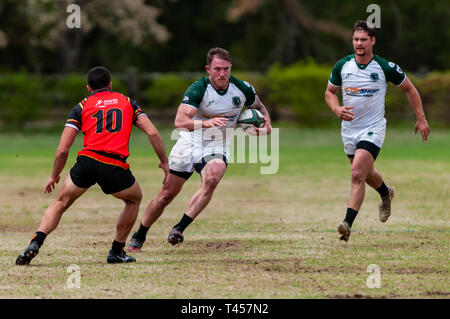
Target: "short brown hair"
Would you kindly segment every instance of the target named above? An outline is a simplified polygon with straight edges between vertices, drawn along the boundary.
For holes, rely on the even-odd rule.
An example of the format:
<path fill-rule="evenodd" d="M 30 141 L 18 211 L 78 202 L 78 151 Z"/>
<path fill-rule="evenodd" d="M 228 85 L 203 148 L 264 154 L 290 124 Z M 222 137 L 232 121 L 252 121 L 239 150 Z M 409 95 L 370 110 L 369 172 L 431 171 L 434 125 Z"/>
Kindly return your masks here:
<path fill-rule="evenodd" d="M 228 61 L 231 63 L 232 62 L 232 58 L 230 54 L 227 50 L 217 47 L 213 48 L 212 48 L 208 51 L 207 58 L 207 65 L 211 65 L 211 63 L 213 59 L 216 55 L 221 59 Z"/>
<path fill-rule="evenodd" d="M 353 27 L 353 33 L 356 31 L 361 30 L 367 32 L 370 37 L 374 37 L 375 35 L 375 28 L 370 28 L 367 23 L 368 22 L 359 20 L 357 21 L 356 21 Z"/>

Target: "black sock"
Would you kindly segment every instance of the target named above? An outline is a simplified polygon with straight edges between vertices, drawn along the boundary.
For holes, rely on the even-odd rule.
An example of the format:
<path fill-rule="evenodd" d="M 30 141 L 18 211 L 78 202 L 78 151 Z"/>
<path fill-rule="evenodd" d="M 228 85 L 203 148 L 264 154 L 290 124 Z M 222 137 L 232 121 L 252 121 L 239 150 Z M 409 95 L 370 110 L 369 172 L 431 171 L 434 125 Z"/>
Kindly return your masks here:
<path fill-rule="evenodd" d="M 142 225 L 142 222 L 138 230 L 132 237 L 140 241 L 140 242 L 144 242 L 146 238 L 147 233 L 150 227 L 146 227 Z"/>
<path fill-rule="evenodd" d="M 125 245 L 125 242 L 118 242 L 115 240 L 114 240 L 112 245 L 112 249 L 114 252 L 118 254 L 122 253 L 123 249 Z"/>
<path fill-rule="evenodd" d="M 31 242 L 37 242 L 39 247 L 39 249 L 42 245 L 46 237 L 46 234 L 42 232 L 38 231 L 33 235 Z"/>
<path fill-rule="evenodd" d="M 181 232 L 183 232 L 185 229 L 193 220 L 192 218 L 185 214 L 184 214 L 182 218 L 181 219 L 178 224 L 177 224 L 172 228 L 175 228 Z"/>
<path fill-rule="evenodd" d="M 358 213 L 359 212 L 351 208 L 347 208 L 346 216 L 344 220 L 348 222 L 351 228 L 353 222 L 356 217 Z"/>
<path fill-rule="evenodd" d="M 381 185 L 378 189 L 375 190 L 380 194 L 381 198 L 387 198 L 389 195 L 389 191 L 387 187 L 384 182 L 384 180 Z"/>

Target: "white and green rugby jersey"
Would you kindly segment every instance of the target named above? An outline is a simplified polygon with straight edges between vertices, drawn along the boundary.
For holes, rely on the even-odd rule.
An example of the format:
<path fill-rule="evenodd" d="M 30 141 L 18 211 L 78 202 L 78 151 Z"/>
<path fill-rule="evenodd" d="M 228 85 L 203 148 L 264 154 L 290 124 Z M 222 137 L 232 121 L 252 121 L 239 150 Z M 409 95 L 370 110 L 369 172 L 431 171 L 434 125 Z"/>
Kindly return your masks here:
<path fill-rule="evenodd" d="M 193 120 L 206 120 L 220 116 L 227 118 L 226 127 L 219 129 L 218 133 L 223 134 L 224 140 L 228 146 L 232 136 L 225 135 L 226 128 L 236 128 L 237 119 L 244 105 L 250 107 L 255 104 L 256 96 L 255 90 L 251 84 L 245 81 L 240 80 L 230 75 L 228 88 L 224 90 L 217 90 L 211 83 L 208 75 L 195 82 L 187 89 L 182 100 L 182 104 L 186 104 L 191 106 L 197 108 L 198 112 L 194 115 Z M 180 136 L 193 142 L 197 145 L 194 138 L 194 132 L 189 132 L 181 131 Z M 207 141 L 212 140 L 210 139 L 212 129 L 202 129 L 202 131 L 209 130 L 203 135 L 203 139 Z"/>
<path fill-rule="evenodd" d="M 385 97 L 388 81 L 398 86 L 402 84 L 406 77 L 404 73 L 397 64 L 388 61 L 376 55 L 374 55 L 372 60 L 366 65 L 360 64 L 356 62 L 354 53 L 345 57 L 337 62 L 332 71 L 329 79 L 329 83 L 335 86 L 341 86 L 344 106 L 353 106 L 354 119 L 351 121 L 343 121 L 342 124 L 348 127 L 360 128 L 369 126 L 373 124 L 385 122 Z"/>

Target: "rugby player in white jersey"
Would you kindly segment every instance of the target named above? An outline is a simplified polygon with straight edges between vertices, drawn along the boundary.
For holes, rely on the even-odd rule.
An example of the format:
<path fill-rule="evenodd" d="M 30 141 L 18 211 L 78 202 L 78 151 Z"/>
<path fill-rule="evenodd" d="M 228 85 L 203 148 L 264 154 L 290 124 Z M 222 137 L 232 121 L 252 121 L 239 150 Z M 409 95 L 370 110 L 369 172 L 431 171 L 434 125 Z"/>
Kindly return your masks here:
<path fill-rule="evenodd" d="M 341 240 L 348 241 L 352 224 L 363 202 L 365 194 L 365 183 L 377 190 L 381 198 L 379 206 L 379 217 L 381 222 L 385 222 L 391 214 L 391 201 L 394 196 L 395 189 L 391 186 L 386 186 L 381 175 L 374 167 L 374 163 L 383 144 L 386 130 L 385 107 L 385 97 L 388 81 L 394 84 L 404 91 L 414 110 L 417 119 L 414 132 L 421 131 L 422 140 L 426 141 L 430 132 L 418 91 L 398 65 L 373 54 L 373 47 L 376 41 L 374 29 L 369 27 L 365 21 L 358 21 L 354 24 L 352 41 L 355 53 L 345 57 L 336 63 L 331 73 L 325 94 L 325 101 L 338 118 L 342 119 L 341 132 L 345 151 L 351 163 L 351 191 L 349 196 L 347 212 L 344 221 L 338 225 L 338 230 Z M 336 94 L 341 86 L 343 101 L 343 106 L 340 105 Z"/>
<path fill-rule="evenodd" d="M 180 135 L 169 156 L 170 173 L 159 194 L 153 198 L 147 207 L 138 230 L 131 238 L 128 251 L 139 252 L 146 238 L 147 232 L 151 226 L 161 215 L 166 207 L 181 190 L 185 182 L 192 174 L 194 170 L 200 174 L 202 182 L 200 187 L 190 200 L 180 221 L 172 228 L 167 239 L 170 244 L 175 245 L 183 242 L 183 231 L 200 213 L 210 201 L 214 191 L 226 171 L 229 152 L 228 148 L 232 135 L 226 128 L 235 128 L 239 114 L 244 106 L 257 109 L 262 112 L 266 122 L 263 127 L 256 130 L 256 134 L 271 134 L 271 122 L 270 117 L 265 107 L 261 102 L 254 89 L 248 82 L 239 80 L 231 75 L 232 59 L 230 54 L 222 48 L 213 48 L 208 51 L 206 70 L 209 74 L 192 84 L 185 93 L 177 113 L 175 121 L 175 128 L 181 129 Z"/>

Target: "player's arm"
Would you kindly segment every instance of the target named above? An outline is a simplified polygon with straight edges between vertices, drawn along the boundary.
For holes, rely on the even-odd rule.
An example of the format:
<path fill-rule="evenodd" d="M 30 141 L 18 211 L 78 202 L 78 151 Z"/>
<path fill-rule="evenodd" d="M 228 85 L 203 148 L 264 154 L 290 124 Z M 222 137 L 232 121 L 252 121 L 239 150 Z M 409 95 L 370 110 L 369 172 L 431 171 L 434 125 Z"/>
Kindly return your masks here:
<path fill-rule="evenodd" d="M 59 182 L 60 178 L 60 174 L 65 166 L 69 153 L 71 147 L 73 143 L 78 132 L 76 128 L 66 126 L 63 131 L 61 137 L 60 142 L 55 154 L 52 173 L 48 179 L 46 184 L 44 188 L 44 193 L 49 193 L 55 188 L 55 184 Z"/>
<path fill-rule="evenodd" d="M 136 126 L 140 129 L 147 135 L 152 146 L 160 161 L 159 166 L 164 172 L 165 176 L 164 181 L 165 181 L 169 173 L 168 156 L 167 158 L 166 149 L 164 143 L 157 129 L 156 128 L 147 116 L 138 116 L 135 122 Z"/>
<path fill-rule="evenodd" d="M 261 101 L 257 94 L 255 97 L 255 103 L 249 108 L 252 108 L 260 111 L 263 115 L 265 122 L 264 126 L 260 128 L 255 128 L 255 132 L 256 131 L 258 135 L 269 134 L 270 134 L 272 129 L 270 116 L 265 106 Z"/>
<path fill-rule="evenodd" d="M 197 128 L 205 128 L 214 127 L 212 128 L 220 127 L 224 127 L 226 124 L 226 119 L 223 117 L 215 117 L 211 119 L 202 121 L 200 120 L 193 120 L 194 115 L 197 113 L 197 108 L 187 104 L 182 103 L 179 107 L 177 113 L 174 124 L 176 129 L 185 129 L 189 131 L 192 131 Z"/>
<path fill-rule="evenodd" d="M 422 137 L 422 141 L 426 141 L 430 132 L 430 128 L 427 122 L 422 103 L 420 96 L 417 90 L 407 76 L 399 87 L 405 92 L 409 101 L 413 108 L 416 115 L 417 120 L 415 126 L 415 135 L 417 132 L 417 130 L 420 130 Z"/>
<path fill-rule="evenodd" d="M 337 93 L 339 89 L 340 88 L 329 83 L 328 84 L 325 93 L 325 100 L 327 104 L 336 116 L 342 120 L 346 121 L 350 121 L 353 120 L 354 114 L 351 110 L 354 106 L 340 106 L 339 100 L 337 96 Z"/>

